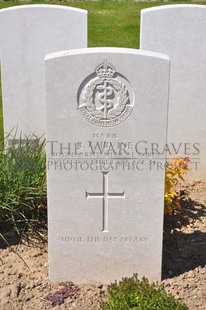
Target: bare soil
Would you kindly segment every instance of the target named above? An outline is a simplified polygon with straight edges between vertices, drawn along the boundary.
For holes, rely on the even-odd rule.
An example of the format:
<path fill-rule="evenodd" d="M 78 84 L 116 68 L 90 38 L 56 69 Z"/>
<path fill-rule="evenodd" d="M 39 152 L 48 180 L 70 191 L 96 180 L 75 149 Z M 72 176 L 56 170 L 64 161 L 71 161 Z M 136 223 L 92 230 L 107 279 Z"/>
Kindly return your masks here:
<path fill-rule="evenodd" d="M 106 287 L 99 283 L 81 285 L 77 287 L 71 283 L 65 283 L 53 284 L 48 281 L 48 258 L 47 249 L 46 232 L 43 231 L 41 240 L 33 236 L 29 239 L 25 236 L 19 240 L 13 232 L 9 231 L 5 236 L 11 246 L 8 246 L 3 239 L 0 242 L 0 310 L 32 310 L 53 309 L 52 302 L 60 303 L 64 301 L 62 305 L 56 305 L 54 309 L 87 310 L 95 310 L 99 309 L 99 303 L 101 296 L 106 292 Z M 206 310 L 206 181 L 200 182 L 186 182 L 180 186 L 182 211 L 173 216 L 166 216 L 164 226 L 163 261 L 163 283 L 167 291 L 173 294 L 176 298 L 181 299 L 188 305 L 189 310 Z"/>

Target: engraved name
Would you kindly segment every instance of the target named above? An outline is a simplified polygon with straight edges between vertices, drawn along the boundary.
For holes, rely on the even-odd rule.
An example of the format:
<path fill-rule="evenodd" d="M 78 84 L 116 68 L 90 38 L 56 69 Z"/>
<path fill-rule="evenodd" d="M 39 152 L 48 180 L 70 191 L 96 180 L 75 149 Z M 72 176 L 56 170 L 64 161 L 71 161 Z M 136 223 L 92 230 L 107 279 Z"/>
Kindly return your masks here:
<path fill-rule="evenodd" d="M 90 140 L 83 143 L 82 141 L 74 142 L 63 143 L 56 141 L 47 141 L 50 153 L 52 157 L 70 158 L 75 157 L 75 158 L 88 157 L 111 156 L 131 157 L 132 153 L 136 156 L 149 157 L 157 157 L 160 155 L 164 154 L 166 146 L 162 150 L 155 142 L 148 146 L 147 141 L 139 141 L 135 142 L 131 141 L 95 141 Z M 95 139 L 100 139 L 100 135 L 95 134 Z M 104 139 L 106 140 L 106 137 L 110 134 L 105 134 Z M 115 139 L 119 139 L 117 135 L 114 135 Z M 112 138 L 112 136 L 109 137 Z"/>

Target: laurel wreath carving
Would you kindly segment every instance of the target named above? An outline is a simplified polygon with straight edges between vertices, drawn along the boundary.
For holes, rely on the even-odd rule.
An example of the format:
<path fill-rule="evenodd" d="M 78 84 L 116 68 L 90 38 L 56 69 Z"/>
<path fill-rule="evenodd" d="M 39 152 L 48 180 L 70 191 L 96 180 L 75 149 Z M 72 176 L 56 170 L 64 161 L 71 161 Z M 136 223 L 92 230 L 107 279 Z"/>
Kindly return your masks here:
<path fill-rule="evenodd" d="M 118 80 L 111 78 L 112 79 L 107 79 L 107 80 L 118 93 L 117 103 L 115 107 L 109 110 L 107 115 L 109 120 L 110 119 L 114 119 L 122 114 L 126 106 L 129 101 L 129 98 L 128 91 L 124 83 Z M 93 94 L 95 89 L 98 85 L 102 84 L 103 80 L 102 79 L 98 77 L 98 78 L 92 80 L 88 83 L 83 91 L 82 96 L 83 103 L 80 107 L 85 107 L 90 114 L 94 117 L 98 119 L 102 119 L 103 117 L 103 113 L 101 110 L 97 110 L 93 99 Z"/>

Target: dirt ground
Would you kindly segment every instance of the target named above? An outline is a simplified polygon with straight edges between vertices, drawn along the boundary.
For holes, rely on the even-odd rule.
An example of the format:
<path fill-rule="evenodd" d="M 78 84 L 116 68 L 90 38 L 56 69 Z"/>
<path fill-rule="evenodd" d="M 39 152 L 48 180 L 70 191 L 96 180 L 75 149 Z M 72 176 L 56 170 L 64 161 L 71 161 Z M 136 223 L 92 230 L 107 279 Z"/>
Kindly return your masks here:
<path fill-rule="evenodd" d="M 52 284 L 48 280 L 48 269 L 47 242 L 41 242 L 33 237 L 32 241 L 28 241 L 26 237 L 21 241 L 17 240 L 12 232 L 8 232 L 7 237 L 10 244 L 15 241 L 18 244 L 8 247 L 2 239 L 0 243 L 0 310 L 37 310 L 48 309 L 95 310 L 99 309 L 99 301 L 101 296 L 106 291 L 106 287 L 99 283 L 91 285 L 86 284 L 77 287 L 71 283 Z M 206 182 L 188 182 L 181 185 L 180 189 L 181 197 L 182 212 L 172 217 L 167 216 L 165 219 L 164 232 L 163 255 L 163 283 L 167 291 L 171 293 L 177 298 L 183 299 L 188 306 L 190 310 L 206 310 Z M 57 305 L 53 309 L 52 302 L 57 303 L 62 301 L 64 300 L 63 304 Z M 46 240 L 46 235 L 44 232 L 41 238 Z M 48 300 L 45 299 L 46 295 Z"/>

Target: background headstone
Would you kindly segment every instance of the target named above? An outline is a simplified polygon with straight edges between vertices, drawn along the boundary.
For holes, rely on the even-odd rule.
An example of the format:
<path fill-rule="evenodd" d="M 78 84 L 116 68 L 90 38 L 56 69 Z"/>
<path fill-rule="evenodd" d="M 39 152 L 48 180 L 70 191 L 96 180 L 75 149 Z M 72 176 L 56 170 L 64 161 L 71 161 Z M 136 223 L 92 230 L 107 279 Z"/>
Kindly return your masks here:
<path fill-rule="evenodd" d="M 164 190 L 165 172 L 164 168 L 165 158 L 156 156 L 152 150 L 153 143 L 158 143 L 160 148 L 164 148 L 166 141 L 167 108 L 168 98 L 169 63 L 168 57 L 160 54 L 129 49 L 101 48 L 97 49 L 86 49 L 59 53 L 46 56 L 47 129 L 48 195 L 49 248 L 50 279 L 55 281 L 70 280 L 79 283 L 94 281 L 109 282 L 124 276 L 130 276 L 136 272 L 153 280 L 159 280 L 161 276 Z"/>
<path fill-rule="evenodd" d="M 59 51 L 60 50 L 87 47 L 87 12 L 83 10 L 67 7 L 52 5 L 26 5 L 0 10 L 0 53 L 2 84 L 3 106 L 4 130 L 5 136 L 18 126 L 18 130 L 16 138 L 21 133 L 24 135 L 36 134 L 38 137 L 45 133 L 45 94 L 44 71 L 44 58 L 46 54 Z"/>
<path fill-rule="evenodd" d="M 170 97 L 168 124 L 168 144 L 169 148 L 168 157 L 189 157 L 191 161 L 190 170 L 187 179 L 206 179 L 206 127 L 205 123 L 206 115 L 206 38 L 206 7 L 199 5 L 170 5 L 142 10 L 141 17 L 141 49 L 168 54 L 171 60 Z"/>

